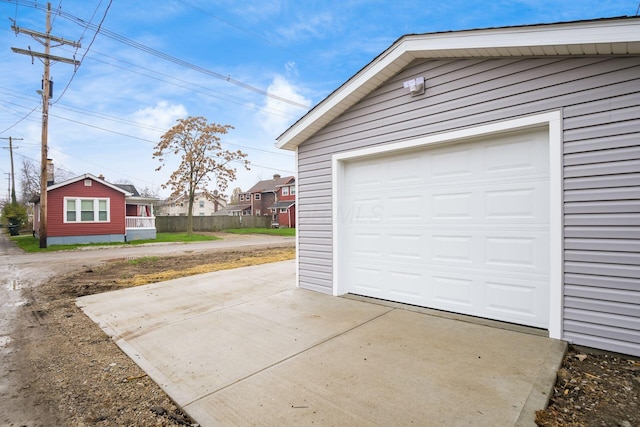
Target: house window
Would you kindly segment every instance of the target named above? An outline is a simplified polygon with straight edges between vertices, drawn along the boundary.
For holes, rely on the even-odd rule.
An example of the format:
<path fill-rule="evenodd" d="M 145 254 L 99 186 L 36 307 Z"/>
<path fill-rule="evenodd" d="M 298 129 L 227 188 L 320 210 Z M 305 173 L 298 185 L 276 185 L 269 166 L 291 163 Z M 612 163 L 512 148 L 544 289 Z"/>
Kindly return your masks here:
<path fill-rule="evenodd" d="M 259 216 L 261 215 L 261 213 L 260 209 L 257 209 L 256 211 L 256 215 Z"/>
<path fill-rule="evenodd" d="M 94 221 L 94 200 L 80 200 L 80 220 L 84 222 L 85 221 Z"/>
<path fill-rule="evenodd" d="M 244 201 L 244 196 L 242 193 L 239 197 L 240 202 L 241 201 Z"/>
<path fill-rule="evenodd" d="M 84 182 L 84 186 L 88 187 L 92 186 L 92 180 L 90 179 L 85 179 Z"/>
<path fill-rule="evenodd" d="M 289 194 L 289 187 L 282 187 L 282 196 L 288 196 Z"/>
<path fill-rule="evenodd" d="M 295 186 L 291 186 L 290 189 L 290 195 L 295 195 Z"/>
<path fill-rule="evenodd" d="M 108 217 L 108 214 L 107 201 L 103 199 L 102 200 L 98 200 L 98 220 L 101 221 L 107 221 Z"/>
<path fill-rule="evenodd" d="M 204 208 L 205 203 L 204 200 L 200 200 L 199 202 L 199 206 L 200 208 Z"/>
<path fill-rule="evenodd" d="M 280 208 L 280 213 L 287 213 L 287 208 Z"/>
<path fill-rule="evenodd" d="M 65 218 L 64 222 L 109 222 L 109 199 L 91 199 L 69 198 L 64 198 L 65 208 Z"/>
<path fill-rule="evenodd" d="M 254 195 L 254 199 L 256 200 L 260 200 L 261 198 L 261 194 L 257 193 Z"/>
<path fill-rule="evenodd" d="M 66 203 L 66 222 L 75 222 L 76 220 L 76 201 L 74 200 L 67 200 Z"/>

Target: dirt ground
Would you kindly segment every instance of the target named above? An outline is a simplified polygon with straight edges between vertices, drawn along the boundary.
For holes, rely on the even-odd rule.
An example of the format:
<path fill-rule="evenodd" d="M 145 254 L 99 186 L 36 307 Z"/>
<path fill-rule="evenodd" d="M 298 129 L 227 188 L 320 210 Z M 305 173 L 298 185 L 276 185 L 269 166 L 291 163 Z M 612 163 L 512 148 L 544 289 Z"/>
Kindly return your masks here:
<path fill-rule="evenodd" d="M 34 406 L 40 414 L 37 425 L 48 426 L 154 426 L 195 425 L 143 371 L 117 347 L 113 341 L 74 304 L 77 297 L 185 275 L 295 258 L 295 248 L 285 248 L 246 250 L 232 250 L 212 253 L 206 252 L 177 257 L 147 257 L 129 260 L 115 259 L 96 267 L 87 267 L 58 277 L 30 290 L 28 308 L 37 320 L 36 326 L 23 331 L 30 336 L 23 337 L 19 351 L 23 358 L 17 368 L 22 379 L 23 387 L 15 392 L 28 396 L 26 404 Z M 17 427 L 23 424 L 7 424 Z"/>
<path fill-rule="evenodd" d="M 87 267 L 59 276 L 29 291 L 28 307 L 34 319 L 33 326 L 24 330 L 20 349 L 23 359 L 13 368 L 19 371 L 24 386 L 14 393 L 29 397 L 25 401 L 45 414 L 40 426 L 156 426 L 195 425 L 144 372 L 113 343 L 108 336 L 76 307 L 75 299 L 81 296 L 197 273 L 294 258 L 294 248 L 274 249 L 234 250 L 196 253 L 177 257 L 148 257 L 133 259 L 114 259 L 96 267 Z M 548 408 L 537 413 L 536 423 L 541 426 L 605 426 L 640 427 L 640 361 L 611 354 L 598 354 L 581 349 L 570 348 L 561 370 Z M 5 424 L 14 427 L 22 424 Z"/>
<path fill-rule="evenodd" d="M 640 427 L 640 360 L 618 355 L 592 351 L 582 348 L 570 347 L 561 367 L 557 374 L 557 380 L 547 409 L 536 413 L 536 422 L 539 426 L 550 427 L 570 426 L 617 427 Z"/>

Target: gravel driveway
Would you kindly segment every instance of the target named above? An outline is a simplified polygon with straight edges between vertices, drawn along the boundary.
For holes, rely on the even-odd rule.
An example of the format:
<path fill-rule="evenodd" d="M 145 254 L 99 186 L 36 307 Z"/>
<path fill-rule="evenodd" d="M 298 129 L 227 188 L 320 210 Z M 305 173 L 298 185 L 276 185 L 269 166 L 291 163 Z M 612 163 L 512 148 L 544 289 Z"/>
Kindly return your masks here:
<path fill-rule="evenodd" d="M 63 274 L 83 266 L 91 267 L 116 259 L 136 258 L 150 256 L 184 255 L 200 252 L 223 251 L 236 248 L 241 249 L 255 249 L 286 244 L 294 245 L 294 239 L 290 237 L 251 235 L 218 234 L 223 240 L 188 243 L 190 244 L 150 244 L 122 247 L 93 247 L 88 249 L 62 252 L 36 253 L 24 253 L 11 242 L 4 233 L 0 233 L 0 357 L 2 361 L 0 375 L 0 427 L 19 425 L 35 426 L 44 425 L 51 419 L 47 409 L 34 404 L 31 400 L 29 392 L 18 378 L 17 367 L 21 359 L 18 341 L 28 339 L 41 321 L 37 312 L 29 308 L 29 294 L 32 289 L 58 275 Z M 19 420 L 19 424 L 13 423 Z"/>

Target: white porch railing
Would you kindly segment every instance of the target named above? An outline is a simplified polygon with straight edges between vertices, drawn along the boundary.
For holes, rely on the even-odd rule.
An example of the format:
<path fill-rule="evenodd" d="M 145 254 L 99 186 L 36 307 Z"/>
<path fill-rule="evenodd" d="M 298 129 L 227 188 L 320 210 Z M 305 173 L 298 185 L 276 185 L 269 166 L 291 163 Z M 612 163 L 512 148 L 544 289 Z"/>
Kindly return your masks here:
<path fill-rule="evenodd" d="M 126 217 L 126 229 L 156 229 L 155 222 L 155 217 Z"/>

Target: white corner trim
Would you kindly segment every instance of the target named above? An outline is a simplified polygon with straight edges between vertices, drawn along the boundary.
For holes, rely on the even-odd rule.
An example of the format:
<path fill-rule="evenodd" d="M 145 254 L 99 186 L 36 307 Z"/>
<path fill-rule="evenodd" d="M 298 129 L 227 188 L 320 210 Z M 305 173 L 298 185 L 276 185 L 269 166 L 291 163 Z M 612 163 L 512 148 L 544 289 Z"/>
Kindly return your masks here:
<path fill-rule="evenodd" d="M 300 243 L 299 239 L 300 233 L 300 228 L 299 215 L 298 208 L 299 204 L 297 201 L 299 193 L 298 184 L 299 180 L 298 179 L 299 174 L 298 171 L 298 159 L 299 149 L 297 146 L 295 149 L 295 158 L 294 160 L 295 164 L 295 168 L 294 173 L 296 178 L 295 180 L 296 202 L 294 206 L 295 218 L 295 247 L 296 260 L 295 265 L 295 285 L 298 289 L 300 286 L 300 258 L 299 253 Z"/>
<path fill-rule="evenodd" d="M 332 156 L 332 269 L 333 278 L 332 293 L 335 297 L 346 293 L 347 287 L 344 283 L 340 283 L 340 252 L 341 232 L 338 214 L 338 209 L 344 190 L 344 175 L 345 165 L 348 161 L 400 151 L 479 138 L 486 136 L 544 126 L 548 127 L 549 136 L 550 202 L 550 238 L 549 259 L 550 263 L 549 306 L 549 338 L 562 339 L 563 284 L 563 250 L 564 246 L 562 196 L 562 115 L 560 111 L 551 111 L 544 113 L 437 134 L 400 142 L 338 153 Z"/>
<path fill-rule="evenodd" d="M 563 331 L 562 327 L 563 311 L 564 240 L 563 223 L 563 175 L 562 171 L 563 155 L 562 143 L 563 137 L 562 115 L 560 110 L 550 114 L 548 123 L 549 129 L 549 149 L 550 195 L 550 228 L 549 275 L 550 279 L 549 298 L 549 338 L 562 339 Z"/>

